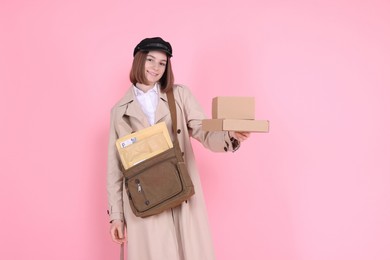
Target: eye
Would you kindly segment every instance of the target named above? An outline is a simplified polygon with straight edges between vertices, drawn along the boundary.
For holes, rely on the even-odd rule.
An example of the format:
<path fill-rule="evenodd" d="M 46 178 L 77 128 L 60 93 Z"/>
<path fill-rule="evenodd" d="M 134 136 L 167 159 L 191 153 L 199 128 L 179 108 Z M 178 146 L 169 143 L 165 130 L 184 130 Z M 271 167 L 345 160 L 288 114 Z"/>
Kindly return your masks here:
<path fill-rule="evenodd" d="M 166 63 L 162 62 L 161 61 L 160 65 L 165 67 L 166 65 Z"/>
<path fill-rule="evenodd" d="M 146 60 L 150 62 L 154 59 L 151 58 L 147 58 Z"/>

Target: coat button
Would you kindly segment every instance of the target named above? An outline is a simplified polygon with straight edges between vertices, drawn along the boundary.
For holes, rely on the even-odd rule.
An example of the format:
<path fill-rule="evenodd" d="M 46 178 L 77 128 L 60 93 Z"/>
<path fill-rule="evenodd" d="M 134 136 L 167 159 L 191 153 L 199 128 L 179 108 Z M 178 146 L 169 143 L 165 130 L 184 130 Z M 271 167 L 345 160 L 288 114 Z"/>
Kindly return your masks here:
<path fill-rule="evenodd" d="M 177 131 L 177 134 L 180 134 L 181 132 L 181 130 L 179 128 Z"/>

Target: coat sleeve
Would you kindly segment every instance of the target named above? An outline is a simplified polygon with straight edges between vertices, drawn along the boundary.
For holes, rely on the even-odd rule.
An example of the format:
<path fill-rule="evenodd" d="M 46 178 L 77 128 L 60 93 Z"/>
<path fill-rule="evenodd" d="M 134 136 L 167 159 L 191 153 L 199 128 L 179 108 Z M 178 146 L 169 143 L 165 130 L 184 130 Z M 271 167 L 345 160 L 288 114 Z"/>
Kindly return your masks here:
<path fill-rule="evenodd" d="M 107 182 L 108 204 L 108 212 L 110 221 L 117 219 L 123 220 L 124 217 L 123 214 L 123 176 L 121 169 L 119 155 L 118 155 L 115 143 L 118 137 L 117 132 L 115 128 L 115 120 L 116 116 L 114 107 L 111 112 L 108 150 L 107 173 Z"/>
<path fill-rule="evenodd" d="M 203 146 L 212 151 L 217 152 L 222 152 L 233 151 L 233 145 L 230 139 L 227 131 L 214 131 L 214 132 L 202 130 L 202 120 L 206 118 L 205 114 L 202 108 L 199 103 L 189 89 L 183 86 L 178 86 L 181 93 L 181 97 L 183 104 L 183 109 L 185 116 L 190 135 L 195 139 L 199 141 Z"/>

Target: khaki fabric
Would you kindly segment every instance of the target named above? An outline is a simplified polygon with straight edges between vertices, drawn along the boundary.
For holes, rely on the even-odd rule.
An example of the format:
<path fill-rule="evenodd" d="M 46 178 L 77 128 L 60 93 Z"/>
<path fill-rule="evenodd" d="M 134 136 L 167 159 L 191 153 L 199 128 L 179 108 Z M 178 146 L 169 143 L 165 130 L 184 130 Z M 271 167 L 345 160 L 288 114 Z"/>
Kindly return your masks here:
<path fill-rule="evenodd" d="M 131 211 L 128 200 L 124 195 L 123 180 L 120 164 L 120 160 L 115 143 L 117 139 L 130 133 L 129 124 L 134 132 L 150 126 L 147 119 L 135 97 L 131 86 L 124 96 L 112 109 L 108 157 L 107 186 L 110 220 L 117 219 L 125 219 L 127 226 L 127 252 L 128 260 L 215 260 L 211 235 L 209 229 L 207 213 L 199 176 L 191 144 L 190 136 L 199 141 L 207 148 L 216 152 L 232 151 L 232 147 L 227 132 L 206 132 L 202 130 L 201 121 L 206 118 L 202 108 L 191 93 L 189 89 L 183 86 L 178 85 L 173 88 L 176 103 L 178 126 L 178 140 L 192 180 L 195 187 L 195 195 L 175 209 L 166 211 L 158 215 L 145 218 L 137 218 Z M 159 91 L 159 99 L 156 112 L 156 123 L 165 122 L 172 139 L 172 126 L 166 94 Z"/>

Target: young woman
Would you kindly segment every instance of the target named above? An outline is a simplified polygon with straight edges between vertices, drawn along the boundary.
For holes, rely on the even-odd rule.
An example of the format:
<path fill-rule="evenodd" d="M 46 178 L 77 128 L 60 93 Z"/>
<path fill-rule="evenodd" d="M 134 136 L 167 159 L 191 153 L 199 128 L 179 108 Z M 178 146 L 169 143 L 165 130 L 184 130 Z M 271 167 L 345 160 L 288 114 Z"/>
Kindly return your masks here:
<path fill-rule="evenodd" d="M 206 210 L 200 181 L 191 144 L 190 137 L 194 138 L 200 142 L 207 148 L 216 152 L 224 152 L 238 150 L 239 144 L 250 136 L 248 132 L 206 132 L 202 130 L 202 119 L 206 118 L 202 109 L 197 101 L 188 88 L 181 85 L 174 85 L 174 78 L 171 65 L 172 49 L 171 45 L 159 37 L 143 39 L 134 49 L 134 58 L 130 74 L 131 86 L 127 92 L 112 109 L 109 144 L 107 183 L 110 222 L 111 224 L 110 233 L 113 241 L 120 244 L 127 242 L 127 250 L 128 260 L 214 260 L 214 252 L 208 225 Z M 177 112 L 177 137 L 187 165 L 189 173 L 195 188 L 195 194 L 186 202 L 177 207 L 159 214 L 145 218 L 136 217 L 132 212 L 125 192 L 120 160 L 115 145 L 116 140 L 132 131 L 137 131 L 160 122 L 166 122 L 172 139 L 174 137 L 166 92 L 172 89 L 174 94 Z"/>

